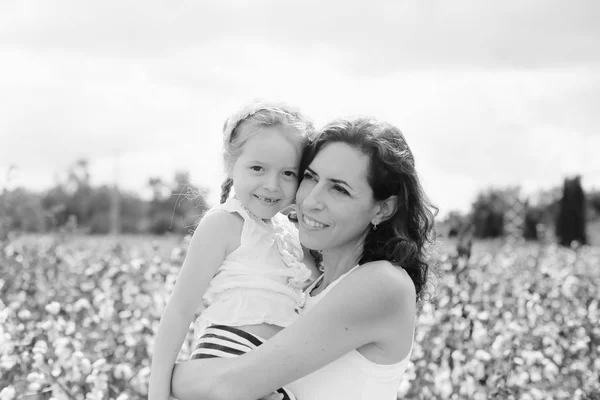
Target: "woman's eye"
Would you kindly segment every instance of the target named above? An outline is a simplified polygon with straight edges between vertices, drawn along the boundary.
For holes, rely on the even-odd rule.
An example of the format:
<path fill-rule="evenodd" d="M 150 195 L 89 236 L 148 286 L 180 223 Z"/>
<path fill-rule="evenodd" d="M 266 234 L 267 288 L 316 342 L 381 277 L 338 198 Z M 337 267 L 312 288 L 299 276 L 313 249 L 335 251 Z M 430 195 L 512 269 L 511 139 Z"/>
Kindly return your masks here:
<path fill-rule="evenodd" d="M 340 186 L 336 185 L 334 186 L 334 190 L 343 194 L 349 194 L 347 190 Z"/>
<path fill-rule="evenodd" d="M 251 166 L 250 168 L 251 170 L 259 172 L 263 170 L 264 169 L 260 166 Z"/>
<path fill-rule="evenodd" d="M 303 179 L 313 179 L 313 175 L 309 172 L 304 172 L 303 177 Z"/>

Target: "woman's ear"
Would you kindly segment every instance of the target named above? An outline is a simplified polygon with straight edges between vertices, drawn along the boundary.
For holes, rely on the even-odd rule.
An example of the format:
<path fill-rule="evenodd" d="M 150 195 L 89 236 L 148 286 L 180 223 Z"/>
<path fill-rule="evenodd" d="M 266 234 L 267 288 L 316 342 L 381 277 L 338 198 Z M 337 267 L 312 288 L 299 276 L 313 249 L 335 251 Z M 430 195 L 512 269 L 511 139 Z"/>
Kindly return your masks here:
<path fill-rule="evenodd" d="M 384 200 L 379 202 L 379 210 L 376 214 L 372 221 L 373 225 L 377 225 L 389 219 L 394 215 L 397 210 L 398 204 L 397 196 L 393 195 Z"/>

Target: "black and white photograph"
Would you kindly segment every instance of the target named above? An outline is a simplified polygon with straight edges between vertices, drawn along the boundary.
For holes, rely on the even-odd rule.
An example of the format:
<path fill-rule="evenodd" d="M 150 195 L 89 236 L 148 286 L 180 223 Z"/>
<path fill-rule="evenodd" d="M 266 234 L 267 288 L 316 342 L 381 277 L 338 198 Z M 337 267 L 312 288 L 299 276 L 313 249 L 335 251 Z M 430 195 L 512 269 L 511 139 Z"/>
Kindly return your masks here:
<path fill-rule="evenodd" d="M 592 0 L 420 1 L 159 1 L 0 0 L 0 400 L 600 400 L 600 3 Z"/>

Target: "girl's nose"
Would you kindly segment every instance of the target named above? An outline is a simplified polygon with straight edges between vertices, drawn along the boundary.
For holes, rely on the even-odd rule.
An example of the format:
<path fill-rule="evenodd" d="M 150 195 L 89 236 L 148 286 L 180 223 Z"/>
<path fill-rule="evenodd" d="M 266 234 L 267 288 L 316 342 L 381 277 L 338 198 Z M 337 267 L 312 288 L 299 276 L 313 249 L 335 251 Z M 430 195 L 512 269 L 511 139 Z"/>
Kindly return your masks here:
<path fill-rule="evenodd" d="M 279 188 L 279 178 L 278 174 L 269 174 L 266 178 L 265 182 L 264 183 L 264 188 L 270 191 L 277 191 Z"/>

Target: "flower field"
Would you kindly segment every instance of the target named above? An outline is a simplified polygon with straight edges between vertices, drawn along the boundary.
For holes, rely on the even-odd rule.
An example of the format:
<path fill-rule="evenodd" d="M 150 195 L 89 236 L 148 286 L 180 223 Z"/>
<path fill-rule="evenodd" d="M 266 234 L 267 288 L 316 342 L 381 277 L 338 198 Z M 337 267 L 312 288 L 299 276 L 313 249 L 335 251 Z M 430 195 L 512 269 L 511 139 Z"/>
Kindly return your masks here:
<path fill-rule="evenodd" d="M 451 251 L 442 255 L 442 265 L 429 302 L 424 303 L 420 311 L 411 364 L 399 389 L 399 399 L 600 399 L 600 248 L 586 247 L 574 250 L 555 247 L 554 245 L 520 244 L 476 247 L 469 263 L 456 259 Z M 153 334 L 185 253 L 185 241 L 171 238 L 127 237 L 116 240 L 110 238 L 58 236 L 14 239 L 0 244 L 0 399 L 137 399 L 146 397 Z M 181 352 L 181 358 L 188 356 L 192 331 Z"/>

